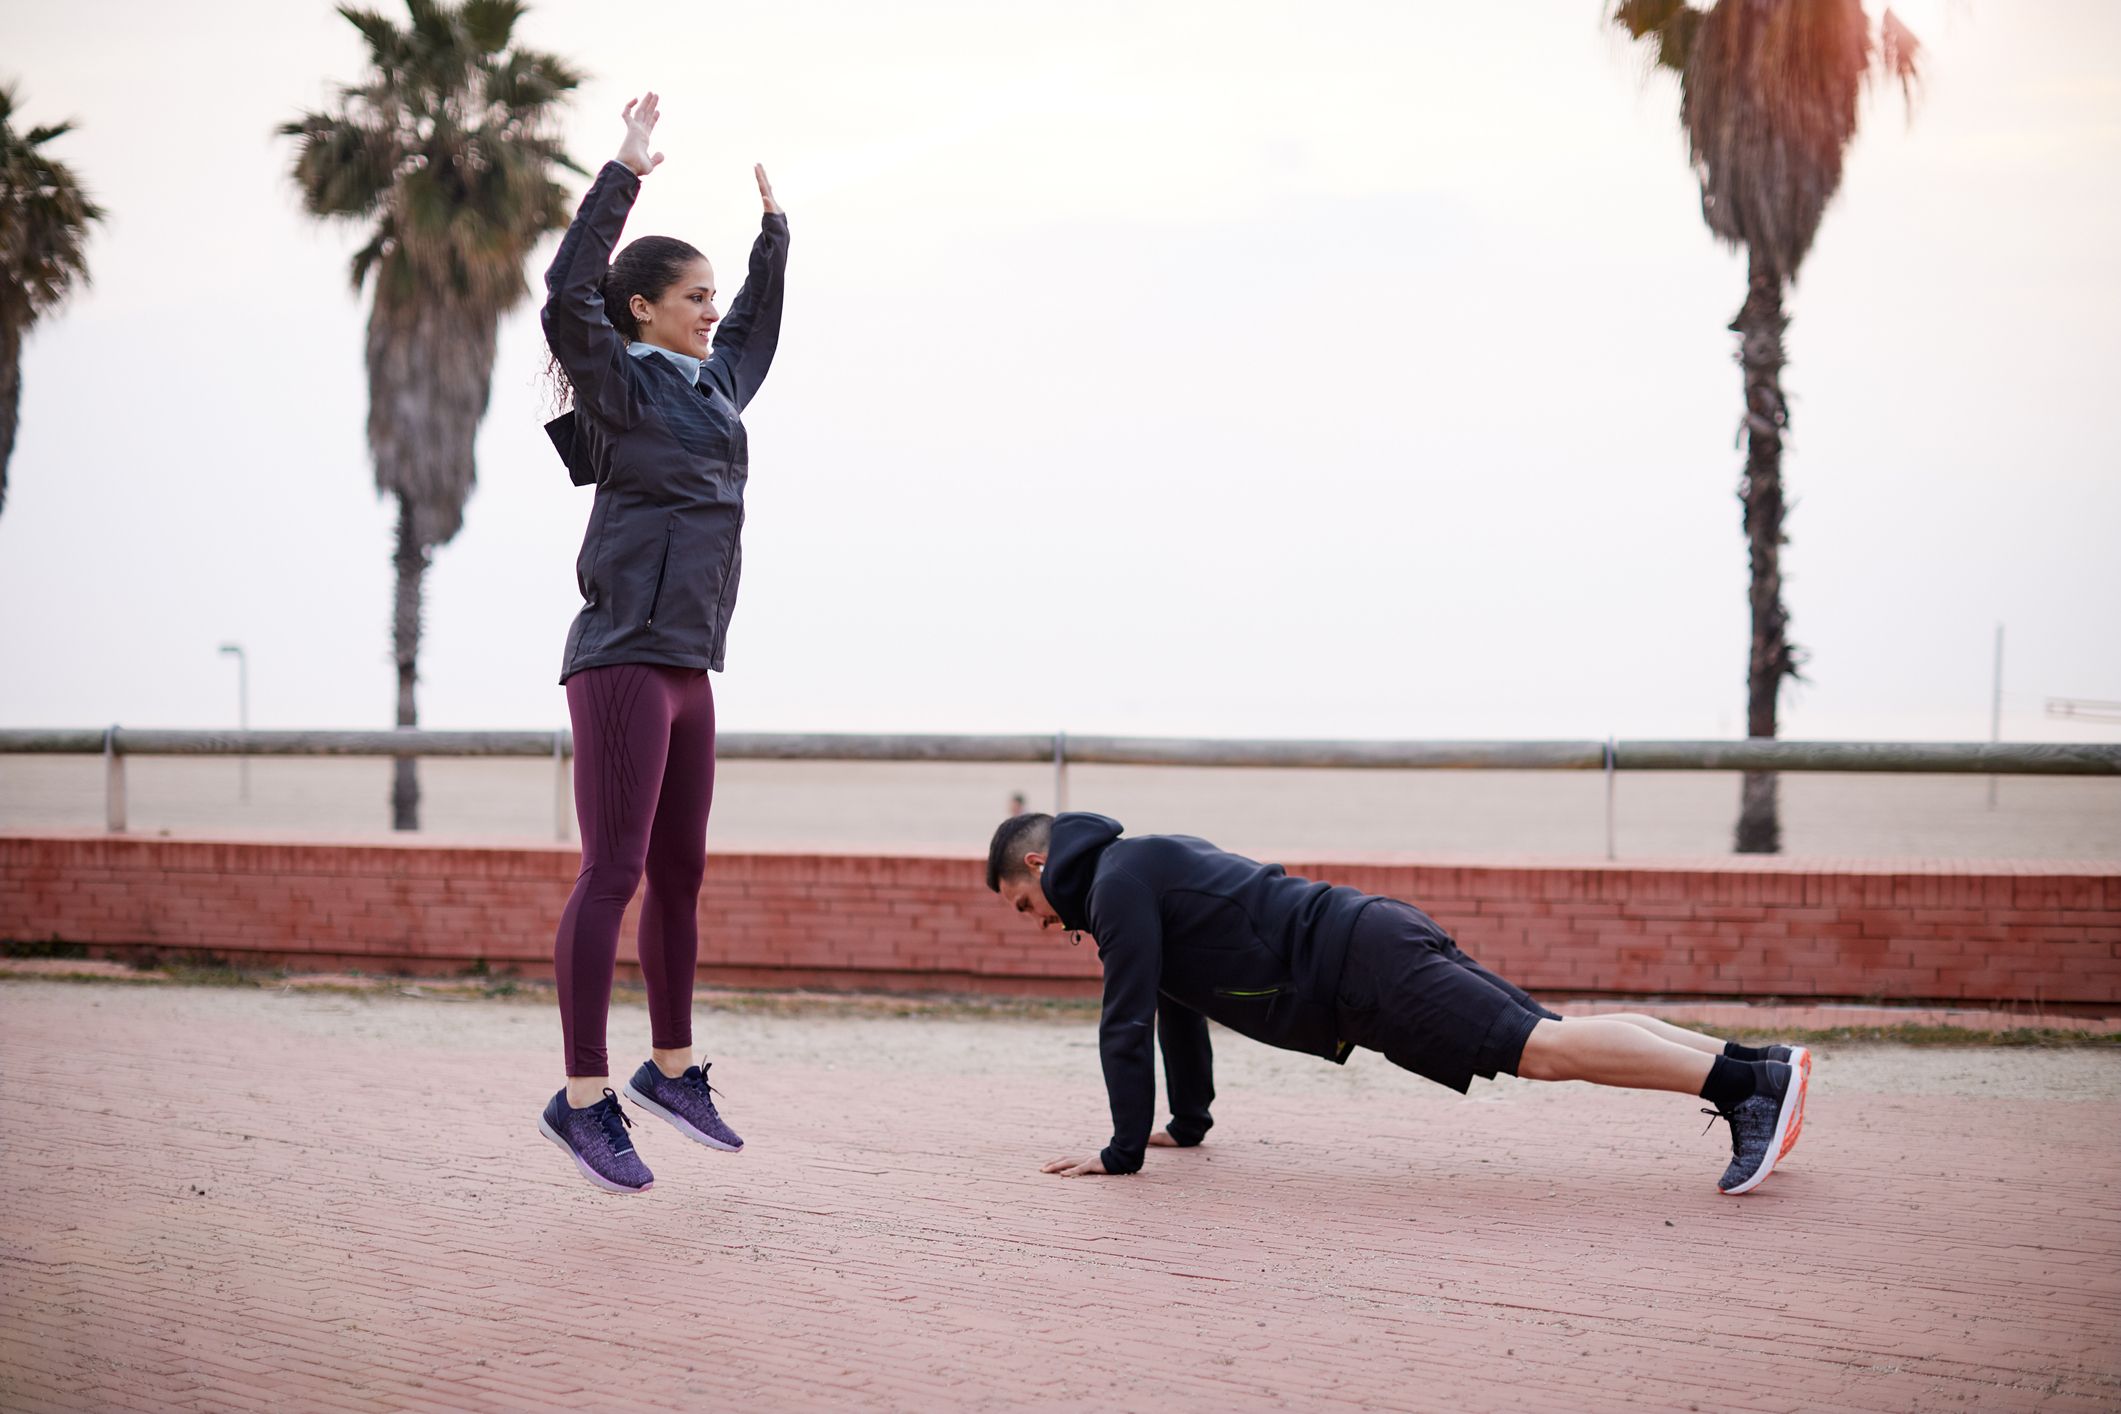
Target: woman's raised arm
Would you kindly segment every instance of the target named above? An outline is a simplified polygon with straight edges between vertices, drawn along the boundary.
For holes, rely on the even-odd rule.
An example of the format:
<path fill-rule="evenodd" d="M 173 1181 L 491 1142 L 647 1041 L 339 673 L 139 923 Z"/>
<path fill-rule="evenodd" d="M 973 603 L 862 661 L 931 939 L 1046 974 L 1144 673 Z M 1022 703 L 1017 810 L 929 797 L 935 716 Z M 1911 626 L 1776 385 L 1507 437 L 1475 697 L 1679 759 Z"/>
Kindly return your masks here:
<path fill-rule="evenodd" d="M 746 407 L 763 383 L 777 347 L 781 321 L 789 232 L 786 217 L 776 199 L 763 165 L 753 167 L 764 211 L 760 234 L 753 245 L 746 281 L 718 326 L 708 368 L 739 409 Z"/>
<path fill-rule="evenodd" d="M 622 430 L 638 420 L 639 410 L 625 367 L 624 342 L 607 318 L 601 289 L 613 250 L 644 176 L 663 161 L 663 154 L 650 152 L 650 137 L 659 118 L 658 96 L 652 91 L 628 103 L 622 113 L 626 131 L 615 159 L 605 164 L 586 194 L 546 274 L 548 297 L 540 316 L 548 345 L 573 386 L 577 405 Z"/>

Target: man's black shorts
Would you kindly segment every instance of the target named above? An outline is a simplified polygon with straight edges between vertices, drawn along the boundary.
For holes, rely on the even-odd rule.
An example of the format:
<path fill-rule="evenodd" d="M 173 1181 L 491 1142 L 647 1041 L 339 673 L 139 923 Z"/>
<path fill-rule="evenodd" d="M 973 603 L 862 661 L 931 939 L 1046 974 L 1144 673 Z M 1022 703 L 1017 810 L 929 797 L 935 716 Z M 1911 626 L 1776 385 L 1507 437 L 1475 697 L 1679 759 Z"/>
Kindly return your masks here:
<path fill-rule="evenodd" d="M 1394 1063 L 1463 1093 L 1475 1075 L 1492 1079 L 1498 1072 L 1515 1074 L 1528 1035 L 1540 1019 L 1561 1019 L 1520 989 L 1473 962 L 1435 921 L 1409 904 L 1381 898 L 1362 909 L 1351 936 L 1336 1000 L 1342 1039 L 1382 1053 Z"/>

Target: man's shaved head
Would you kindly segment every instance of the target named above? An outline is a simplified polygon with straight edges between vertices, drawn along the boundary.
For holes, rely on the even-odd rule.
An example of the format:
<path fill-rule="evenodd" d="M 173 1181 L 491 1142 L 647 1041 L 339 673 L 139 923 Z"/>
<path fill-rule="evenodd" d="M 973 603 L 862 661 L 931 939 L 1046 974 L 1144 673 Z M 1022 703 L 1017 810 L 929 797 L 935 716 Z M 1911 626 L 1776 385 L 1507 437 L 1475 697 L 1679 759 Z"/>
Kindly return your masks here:
<path fill-rule="evenodd" d="M 1049 846 L 1053 816 L 1042 813 L 1026 813 L 1006 818 L 997 828 L 991 841 L 986 870 L 986 882 L 990 890 L 999 893 L 1004 880 L 1024 876 L 1030 872 L 1024 857 L 1031 852 L 1044 853 Z"/>

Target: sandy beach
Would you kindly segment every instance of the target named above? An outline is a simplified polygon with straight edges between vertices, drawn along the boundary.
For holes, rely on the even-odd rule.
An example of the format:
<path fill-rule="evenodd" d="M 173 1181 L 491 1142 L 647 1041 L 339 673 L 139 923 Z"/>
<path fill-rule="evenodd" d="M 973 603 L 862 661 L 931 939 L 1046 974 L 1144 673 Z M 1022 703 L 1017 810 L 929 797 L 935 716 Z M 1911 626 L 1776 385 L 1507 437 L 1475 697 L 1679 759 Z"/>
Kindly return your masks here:
<path fill-rule="evenodd" d="M 1067 806 L 1113 814 L 1135 832 L 1188 832 L 1265 856 L 1602 856 L 1605 848 L 1605 783 L 1596 772 L 1398 772 L 1071 767 Z M 1987 777 L 1820 774 L 1782 777 L 1784 847 L 1789 855 L 1834 858 L 2000 858 L 2121 859 L 2121 779 L 2000 777 L 1991 809 Z M 979 853 L 1016 792 L 1032 810 L 1053 808 L 1054 776 L 1046 767 L 742 762 L 721 766 L 709 848 Z M 382 760 L 253 760 L 245 803 L 237 761 L 134 757 L 127 762 L 129 829 L 144 834 L 365 838 L 389 836 L 390 764 Z M 430 760 L 422 763 L 423 833 L 436 839 L 551 842 L 555 837 L 556 771 L 550 764 L 519 761 Z M 1615 854 L 1623 859 L 1716 857 L 1728 853 L 1740 786 L 1736 774 L 1626 773 L 1615 784 Z M 0 830 L 98 829 L 103 823 L 103 764 L 92 757 L 0 757 Z"/>

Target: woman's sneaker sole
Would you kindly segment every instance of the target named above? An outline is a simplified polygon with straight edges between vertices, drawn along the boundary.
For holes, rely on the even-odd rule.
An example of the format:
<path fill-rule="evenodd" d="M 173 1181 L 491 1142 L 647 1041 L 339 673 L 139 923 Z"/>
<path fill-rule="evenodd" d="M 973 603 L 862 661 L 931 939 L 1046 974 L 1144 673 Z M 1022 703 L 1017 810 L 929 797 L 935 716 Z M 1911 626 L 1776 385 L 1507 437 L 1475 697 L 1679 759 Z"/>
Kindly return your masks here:
<path fill-rule="evenodd" d="M 549 1124 L 541 1114 L 538 1123 L 539 1132 L 565 1152 L 583 1177 L 598 1187 L 617 1194 L 628 1195 L 646 1192 L 653 1187 L 653 1181 L 634 1189 L 615 1183 L 595 1172 Z"/>
<path fill-rule="evenodd" d="M 742 1146 L 732 1146 L 703 1133 L 679 1115 L 644 1095 L 629 1078 L 620 1092 L 639 1107 L 669 1123 L 682 1134 L 698 1143 L 722 1152 L 739 1153 Z"/>

